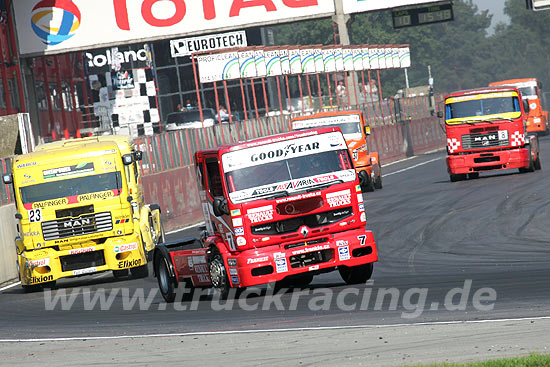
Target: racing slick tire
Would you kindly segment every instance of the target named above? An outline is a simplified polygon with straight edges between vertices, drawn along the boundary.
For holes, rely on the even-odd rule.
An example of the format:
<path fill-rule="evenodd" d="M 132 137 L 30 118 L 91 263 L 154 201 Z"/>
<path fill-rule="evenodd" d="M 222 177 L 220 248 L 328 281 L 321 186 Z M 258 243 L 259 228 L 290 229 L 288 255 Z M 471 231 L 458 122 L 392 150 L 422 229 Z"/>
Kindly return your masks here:
<path fill-rule="evenodd" d="M 213 249 L 209 263 L 209 271 L 212 283 L 212 285 L 217 292 L 219 292 L 221 298 L 225 300 L 228 296 L 231 288 L 228 277 L 227 273 L 222 256 L 217 249 Z"/>
<path fill-rule="evenodd" d="M 540 153 L 537 153 L 537 158 L 534 164 L 535 171 L 536 170 L 540 170 L 542 168 L 540 158 Z"/>
<path fill-rule="evenodd" d="M 155 267 L 158 273 L 157 275 L 157 279 L 160 291 L 162 296 L 167 303 L 171 303 L 174 302 L 176 296 L 175 289 L 175 279 L 170 273 L 166 258 L 162 256 L 156 256 L 155 261 Z"/>
<path fill-rule="evenodd" d="M 147 262 L 146 264 L 137 267 L 131 268 L 130 269 L 130 274 L 131 272 L 133 278 L 138 279 L 144 278 L 148 277 L 149 273 L 149 270 Z"/>
<path fill-rule="evenodd" d="M 124 269 L 120 270 L 112 270 L 114 278 L 118 280 L 119 279 L 121 279 L 127 276 L 128 276 L 128 269 Z"/>
<path fill-rule="evenodd" d="M 479 178 L 479 172 L 475 172 L 471 173 L 468 173 L 468 179 L 475 179 Z"/>
<path fill-rule="evenodd" d="M 24 293 L 32 293 L 40 291 L 43 288 L 39 285 L 21 285 L 22 289 L 23 289 Z"/>
<path fill-rule="evenodd" d="M 377 168 L 378 166 L 377 173 L 374 184 L 374 188 L 377 189 L 382 189 L 383 186 L 382 183 L 381 167 L 379 163 L 378 162 Z"/>
<path fill-rule="evenodd" d="M 466 179 L 466 174 L 451 174 L 450 177 L 450 181 L 453 182 L 461 181 Z"/>
<path fill-rule="evenodd" d="M 275 290 L 277 291 L 282 289 L 291 288 L 297 288 L 306 287 L 312 282 L 314 275 L 312 272 L 306 272 L 304 273 L 288 276 L 283 279 L 279 281 L 275 282 Z"/>
<path fill-rule="evenodd" d="M 529 163 L 528 167 L 521 167 L 518 169 L 520 173 L 523 173 L 534 172 L 536 167 L 535 168 L 535 163 L 532 156 L 531 146 L 529 146 Z"/>
<path fill-rule="evenodd" d="M 338 266 L 338 270 L 342 278 L 346 284 L 357 284 L 364 283 L 371 278 L 373 271 L 373 263 L 369 263 L 365 264 L 351 267 L 345 266 Z"/>

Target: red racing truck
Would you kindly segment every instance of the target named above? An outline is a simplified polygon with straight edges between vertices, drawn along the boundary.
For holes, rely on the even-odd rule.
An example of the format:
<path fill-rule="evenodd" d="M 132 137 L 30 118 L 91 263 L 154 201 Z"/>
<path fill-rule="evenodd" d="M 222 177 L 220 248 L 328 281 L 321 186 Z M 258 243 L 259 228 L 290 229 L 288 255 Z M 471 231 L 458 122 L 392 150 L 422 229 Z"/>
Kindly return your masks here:
<path fill-rule="evenodd" d="M 154 256 L 154 269 L 162 295 L 167 302 L 174 301 L 177 287 L 183 283 L 191 287 L 214 286 L 224 298 L 228 295 L 231 288 L 242 288 L 274 282 L 287 285 L 308 285 L 314 275 L 338 269 L 344 281 L 349 284 L 366 282 L 372 276 L 373 264 L 379 258 L 372 232 L 365 229 L 366 217 L 360 185 L 344 137 L 339 128 L 330 127 L 270 136 L 196 152 L 194 157 L 206 229 L 201 238 L 167 243 L 157 246 Z"/>
<path fill-rule="evenodd" d="M 530 172 L 541 168 L 537 135 L 527 135 L 526 124 L 529 108 L 527 100 L 523 100 L 520 91 L 514 87 L 493 87 L 456 92 L 445 96 L 445 121 L 447 141 L 447 165 L 451 182 L 458 181 L 468 178 L 477 178 L 481 171 L 518 168 L 520 172 Z M 438 117 L 443 117 L 441 112 Z"/>

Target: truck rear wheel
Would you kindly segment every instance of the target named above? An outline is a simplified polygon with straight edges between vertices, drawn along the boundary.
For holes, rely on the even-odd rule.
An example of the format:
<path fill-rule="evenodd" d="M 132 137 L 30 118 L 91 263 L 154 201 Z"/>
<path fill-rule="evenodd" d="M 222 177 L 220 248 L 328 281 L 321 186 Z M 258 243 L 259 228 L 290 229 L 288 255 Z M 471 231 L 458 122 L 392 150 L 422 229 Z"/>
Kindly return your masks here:
<path fill-rule="evenodd" d="M 540 153 L 537 153 L 537 158 L 534 164 L 535 170 L 539 170 L 543 167 L 541 167 L 540 157 Z"/>
<path fill-rule="evenodd" d="M 166 258 L 162 256 L 156 256 L 155 260 L 156 264 L 156 268 L 158 272 L 157 277 L 159 287 L 161 294 L 166 302 L 170 303 L 174 302 L 176 294 L 174 289 L 175 279 L 171 276 L 167 262 Z"/>
<path fill-rule="evenodd" d="M 518 169 L 520 173 L 534 172 L 536 167 L 535 168 L 535 163 L 532 156 L 532 149 L 530 145 L 529 148 L 529 163 L 528 167 L 521 167 Z"/>
<path fill-rule="evenodd" d="M 211 278 L 213 287 L 219 292 L 222 299 L 225 299 L 229 295 L 230 287 L 229 281 L 223 259 L 222 255 L 218 251 L 217 249 L 214 249 L 211 258 L 209 262 L 209 271 Z"/>
<path fill-rule="evenodd" d="M 344 281 L 348 284 L 357 284 L 364 283 L 371 278 L 373 271 L 373 263 L 369 263 L 365 264 L 351 267 L 345 266 L 338 266 L 339 273 Z"/>

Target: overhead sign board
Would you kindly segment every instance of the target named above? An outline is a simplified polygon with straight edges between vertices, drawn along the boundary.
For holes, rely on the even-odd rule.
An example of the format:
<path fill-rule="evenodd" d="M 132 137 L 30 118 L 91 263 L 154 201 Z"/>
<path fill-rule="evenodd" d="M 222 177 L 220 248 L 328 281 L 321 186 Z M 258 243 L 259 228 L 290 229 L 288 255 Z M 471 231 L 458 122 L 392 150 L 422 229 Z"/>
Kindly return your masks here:
<path fill-rule="evenodd" d="M 247 45 L 246 31 L 238 31 L 236 32 L 232 32 L 196 37 L 172 40 L 170 42 L 171 53 L 172 57 L 180 57 L 189 56 L 194 53 L 218 50 L 222 49 L 246 47 Z"/>
<path fill-rule="evenodd" d="M 331 16 L 334 12 L 334 2 L 330 0 L 267 0 L 259 1 L 225 0 L 194 1 L 188 0 L 149 0 L 145 1 L 127 0 L 18 0 L 12 2 L 14 10 L 20 56 L 62 53 L 72 51 L 107 47 L 172 38 L 198 35 L 214 31 L 232 30 L 277 23 Z"/>
<path fill-rule="evenodd" d="M 528 8 L 529 8 L 535 11 L 544 10 L 550 9 L 550 0 L 527 0 Z"/>
<path fill-rule="evenodd" d="M 413 8 L 401 9 L 393 10 L 392 12 L 393 28 L 399 28 L 427 24 L 450 21 L 454 19 L 453 8 L 451 3 L 443 3 L 441 4 L 434 4 L 425 6 L 421 6 Z"/>
<path fill-rule="evenodd" d="M 353 13 L 373 11 L 393 8 L 406 6 L 411 5 L 424 4 L 437 2 L 442 0 L 374 0 L 343 0 L 343 9 L 344 13 L 348 14 Z"/>

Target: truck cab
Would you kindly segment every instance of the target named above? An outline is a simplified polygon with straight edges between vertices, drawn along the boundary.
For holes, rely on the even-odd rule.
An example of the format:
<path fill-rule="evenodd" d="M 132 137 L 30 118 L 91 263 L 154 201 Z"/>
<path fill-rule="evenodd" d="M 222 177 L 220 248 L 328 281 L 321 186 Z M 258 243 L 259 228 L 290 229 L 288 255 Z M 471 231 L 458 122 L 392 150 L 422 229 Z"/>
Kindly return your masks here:
<path fill-rule="evenodd" d="M 535 135 L 527 133 L 526 124 L 529 108 L 527 101 L 522 99 L 521 92 L 514 87 L 493 87 L 456 92 L 445 96 L 445 127 L 447 139 L 447 166 L 451 181 L 459 181 L 468 178 L 479 178 L 479 173 L 485 171 L 516 168 L 521 172 L 530 172 L 541 168 L 538 140 Z"/>
<path fill-rule="evenodd" d="M 359 178 L 362 190 L 368 192 L 382 188 L 381 165 L 378 152 L 369 152 L 367 136 L 371 134 L 371 130 L 365 119 L 364 114 L 360 111 L 353 110 L 351 111 L 335 111 L 323 112 L 305 116 L 296 117 L 291 120 L 292 130 L 299 131 L 317 127 L 326 126 L 339 127 L 343 132 L 348 148 L 353 159 L 355 168 Z"/>
<path fill-rule="evenodd" d="M 528 117 L 526 123 L 527 132 L 548 135 L 549 131 L 548 111 L 543 110 L 541 94 L 542 86 L 538 80 L 534 78 L 524 78 L 522 79 L 513 79 L 490 83 L 489 86 L 510 86 L 515 87 L 520 90 L 523 99 L 528 101 L 529 107 Z"/>
<path fill-rule="evenodd" d="M 359 182 L 344 138 L 339 128 L 319 128 L 311 130 L 282 134 L 196 152 L 195 163 L 206 229 L 202 238 L 163 244 L 155 250 L 155 270 L 161 292 L 167 301 L 174 301 L 174 290 L 182 281 L 195 287 L 212 285 L 225 297 L 231 288 L 241 288 L 274 282 L 286 282 L 303 285 L 312 281 L 314 275 L 338 269 L 345 282 L 360 283 L 370 278 L 377 256 L 376 245 L 371 231 L 365 230 L 366 214 Z"/>
<path fill-rule="evenodd" d="M 15 241 L 22 288 L 26 291 L 36 290 L 41 286 L 51 286 L 59 279 L 112 270 L 116 278 L 125 276 L 129 271 L 136 277 L 148 276 L 147 256 L 163 238 L 159 205 L 145 205 L 141 180 L 137 165 L 142 155 L 127 137 L 103 136 L 54 142 L 38 146 L 34 152 L 16 157 L 13 162 L 12 173 L 3 175 L 4 184 L 13 184 L 15 196 L 19 234 Z"/>

